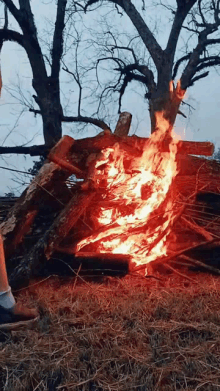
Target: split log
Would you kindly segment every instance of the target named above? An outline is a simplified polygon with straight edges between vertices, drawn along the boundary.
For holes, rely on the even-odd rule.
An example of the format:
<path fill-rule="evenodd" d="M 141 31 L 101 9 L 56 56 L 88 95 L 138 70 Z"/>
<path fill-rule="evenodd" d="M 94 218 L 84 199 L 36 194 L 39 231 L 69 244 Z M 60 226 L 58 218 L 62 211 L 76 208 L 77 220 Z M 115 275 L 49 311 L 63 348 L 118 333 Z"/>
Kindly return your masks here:
<path fill-rule="evenodd" d="M 67 205 L 61 212 L 55 220 L 54 222 L 44 235 L 36 244 L 26 257 L 25 257 L 15 269 L 10 276 L 10 283 L 14 288 L 19 286 L 28 284 L 30 278 L 37 273 L 38 268 L 41 268 L 43 263 L 45 262 L 45 254 L 47 259 L 49 259 L 54 250 L 56 244 L 56 247 L 68 233 L 70 229 L 74 226 L 80 217 L 88 206 L 92 199 L 95 195 L 95 192 L 85 192 L 83 193 L 76 193 L 69 203 Z"/>
<path fill-rule="evenodd" d="M 72 174 L 76 174 L 78 178 L 84 178 L 85 174 L 75 165 L 69 162 L 69 158 L 73 163 L 75 157 L 73 153 L 69 153 L 71 152 L 71 148 L 74 144 L 75 140 L 72 138 L 68 136 L 64 136 L 52 149 L 46 158 L 50 161 L 55 163 L 65 170 Z M 65 145 L 68 149 L 66 151 Z"/>
<path fill-rule="evenodd" d="M 149 139 L 147 138 L 139 137 L 135 135 L 131 136 L 124 137 L 123 140 L 116 134 L 107 133 L 103 133 L 95 137 L 90 137 L 82 139 L 75 140 L 73 147 L 73 151 L 79 154 L 86 150 L 89 153 L 95 153 L 100 152 L 103 148 L 112 147 L 116 142 L 120 143 L 120 146 L 130 146 L 135 151 L 142 152 L 145 146 Z M 183 155 L 193 155 L 212 156 L 214 149 L 214 145 L 209 142 L 180 141 L 177 145 L 178 154 Z M 167 151 L 167 145 L 164 145 L 164 150 Z"/>
<path fill-rule="evenodd" d="M 118 136 L 123 137 L 127 136 L 129 132 L 132 118 L 132 115 L 128 112 L 123 112 L 121 113 L 120 114 L 119 119 L 116 126 L 114 133 L 114 134 Z"/>
<path fill-rule="evenodd" d="M 40 204 L 44 202 L 45 198 L 45 194 L 53 198 L 54 190 L 54 185 L 57 181 L 59 183 L 59 187 L 62 186 L 69 175 L 69 172 L 63 170 L 55 163 L 46 161 L 36 176 L 9 212 L 7 218 L 0 226 L 0 231 L 3 236 L 5 241 L 4 243 L 6 255 L 7 256 L 11 255 L 21 242 L 30 229 L 34 219 L 39 209 Z M 74 142 L 72 138 L 68 136 L 64 136 L 57 144 L 54 148 L 58 157 L 63 158 L 70 150 Z"/>
<path fill-rule="evenodd" d="M 213 241 L 213 236 L 204 228 L 194 223 L 193 223 L 184 217 L 182 215 L 181 218 L 186 224 L 187 225 L 193 230 L 197 233 L 204 237 L 207 241 Z"/>
<path fill-rule="evenodd" d="M 92 192 L 84 192 L 74 195 L 74 196 L 67 205 L 61 212 L 52 225 L 48 233 L 47 244 L 45 248 L 45 254 L 48 260 L 52 254 L 54 250 L 55 245 L 59 247 L 59 244 L 66 236 L 84 212 L 96 194 L 93 190 Z"/>
<path fill-rule="evenodd" d="M 178 152 L 179 154 L 190 155 L 212 156 L 214 152 L 214 144 L 210 142 L 202 142 L 188 141 L 181 140 L 178 144 Z"/>

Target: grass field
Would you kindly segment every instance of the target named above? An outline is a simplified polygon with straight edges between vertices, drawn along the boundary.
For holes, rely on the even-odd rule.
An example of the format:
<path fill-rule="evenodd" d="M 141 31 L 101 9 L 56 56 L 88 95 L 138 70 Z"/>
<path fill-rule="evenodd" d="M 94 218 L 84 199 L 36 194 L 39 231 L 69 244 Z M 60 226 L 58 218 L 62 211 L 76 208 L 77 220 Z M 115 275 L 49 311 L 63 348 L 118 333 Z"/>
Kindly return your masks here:
<path fill-rule="evenodd" d="M 14 331 L 0 343 L 0 390 L 9 391 L 53 391 L 57 390 L 64 391 L 72 390 L 83 391 L 125 391 L 129 390 L 144 391 L 163 391 L 180 390 L 220 391 L 220 278 L 204 273 L 187 272 L 191 280 L 174 274 L 160 275 L 160 280 L 134 275 L 121 278 L 104 278 L 98 282 L 71 278 L 61 279 L 53 276 L 42 282 L 32 282 L 30 288 L 16 293 L 18 300 L 30 306 L 34 306 L 40 310 L 41 317 L 36 327 L 32 330 Z"/>

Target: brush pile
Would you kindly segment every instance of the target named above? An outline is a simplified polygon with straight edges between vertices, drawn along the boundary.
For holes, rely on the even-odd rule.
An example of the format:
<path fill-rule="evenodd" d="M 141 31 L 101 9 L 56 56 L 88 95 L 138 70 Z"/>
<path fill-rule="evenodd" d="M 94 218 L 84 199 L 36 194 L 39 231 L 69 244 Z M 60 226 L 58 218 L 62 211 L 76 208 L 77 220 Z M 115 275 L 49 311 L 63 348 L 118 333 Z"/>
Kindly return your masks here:
<path fill-rule="evenodd" d="M 42 168 L 25 191 L 10 210 L 0 227 L 5 240 L 5 249 L 11 276 L 11 284 L 15 287 L 28 282 L 30 278 L 43 272 L 49 264 L 54 263 L 54 258 L 69 259 L 72 268 L 96 268 L 109 269 L 123 273 L 146 269 L 146 264 L 143 262 L 137 266 L 128 252 L 97 250 L 104 236 L 97 210 L 108 210 L 102 216 L 102 222 L 106 222 L 104 231 L 108 232 L 107 239 L 116 240 L 119 228 L 109 220 L 109 211 L 119 207 L 123 209 L 120 218 L 130 214 L 129 203 L 121 206 L 121 200 L 125 191 L 120 182 L 116 190 L 114 180 L 109 192 L 109 183 L 106 174 L 106 167 L 113 169 L 110 164 L 117 151 L 117 160 L 122 163 L 125 174 L 131 178 L 140 173 L 135 164 L 143 155 L 152 142 L 148 139 L 135 136 L 128 136 L 131 120 L 130 113 L 121 113 L 114 134 L 107 130 L 95 137 L 75 140 L 65 135 L 50 152 Z M 168 193 L 173 201 L 169 227 L 162 230 L 154 240 L 151 249 L 166 241 L 167 251 L 154 258 L 148 267 L 148 274 L 152 268 L 164 266 L 173 269 L 172 263 L 183 265 L 196 265 L 218 273 L 216 258 L 220 252 L 220 237 L 218 233 L 220 209 L 220 189 L 218 189 L 218 180 L 220 176 L 220 163 L 203 158 L 199 158 L 190 155 L 212 156 L 213 144 L 206 142 L 202 143 L 182 141 L 176 144 L 177 174 Z M 162 201 L 160 208 L 155 210 L 153 216 L 156 233 L 162 224 L 158 217 L 162 210 L 167 210 L 168 201 Z M 170 142 L 169 136 L 160 140 L 159 155 L 168 156 Z M 152 189 L 149 184 L 141 187 L 141 200 L 151 198 Z M 142 235 L 142 231 L 149 229 L 149 222 L 136 229 L 137 237 Z M 153 171 L 160 179 L 159 162 Z M 134 234 L 127 231 L 127 237 Z M 201 262 L 201 252 L 204 257 Z M 86 243 L 87 238 L 91 239 Z"/>

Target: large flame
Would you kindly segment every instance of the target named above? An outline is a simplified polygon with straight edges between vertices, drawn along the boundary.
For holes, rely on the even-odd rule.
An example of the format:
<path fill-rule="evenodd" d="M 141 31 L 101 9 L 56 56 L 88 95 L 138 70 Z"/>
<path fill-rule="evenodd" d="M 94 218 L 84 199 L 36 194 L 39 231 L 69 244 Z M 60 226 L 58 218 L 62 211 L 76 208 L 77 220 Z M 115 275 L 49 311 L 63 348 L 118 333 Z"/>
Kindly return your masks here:
<path fill-rule="evenodd" d="M 168 123 L 164 118 L 162 113 L 158 113 L 160 129 L 153 133 L 147 142 L 141 157 L 130 158 L 121 148 L 119 142 L 110 148 L 104 149 L 96 162 L 93 179 L 97 188 L 99 188 L 101 196 L 92 214 L 96 217 L 99 228 L 94 234 L 80 241 L 77 246 L 77 251 L 92 243 L 95 247 L 95 251 L 101 253 L 129 254 L 137 265 L 149 263 L 159 257 L 166 255 L 166 239 L 170 231 L 176 212 L 171 193 L 171 186 L 173 179 L 177 174 L 176 155 L 177 148 L 176 141 L 171 136 L 167 152 L 161 152 L 161 146 L 167 134 Z"/>

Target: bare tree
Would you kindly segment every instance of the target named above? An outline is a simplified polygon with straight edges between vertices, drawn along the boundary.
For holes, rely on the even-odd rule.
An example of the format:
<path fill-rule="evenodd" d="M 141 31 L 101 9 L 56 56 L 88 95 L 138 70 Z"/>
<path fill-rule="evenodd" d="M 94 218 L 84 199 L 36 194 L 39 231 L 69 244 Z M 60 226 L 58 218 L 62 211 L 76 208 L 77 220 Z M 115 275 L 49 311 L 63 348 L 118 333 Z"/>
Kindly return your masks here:
<path fill-rule="evenodd" d="M 94 5 L 102 8 L 106 5 L 112 5 L 116 12 L 127 16 L 135 28 L 142 43 L 148 54 L 148 60 L 139 57 L 134 42 L 135 36 L 125 45 L 120 45 L 111 30 L 107 32 L 113 41 L 107 45 L 105 55 L 97 60 L 97 65 L 104 61 L 111 61 L 115 64 L 114 72 L 118 72 L 117 82 L 107 85 L 102 92 L 101 97 L 111 90 L 117 92 L 119 97 L 119 112 L 121 105 L 121 101 L 129 84 L 134 81 L 141 83 L 146 89 L 145 96 L 148 100 L 151 123 L 151 132 L 155 131 L 161 123 L 161 115 L 169 121 L 168 131 L 172 128 L 178 113 L 184 115 L 180 110 L 180 105 L 183 101 L 186 90 L 199 80 L 209 75 L 208 68 L 220 65 L 220 56 L 219 52 L 220 0 L 176 0 L 176 5 L 170 1 L 158 4 L 171 14 L 169 23 L 170 29 L 166 45 L 163 50 L 147 22 L 147 13 L 144 0 L 136 6 L 131 0 L 82 0 L 80 4 L 84 6 L 85 12 L 92 9 Z M 184 35 L 189 34 L 182 55 L 178 49 L 180 39 Z M 76 5 L 80 2 L 72 2 Z"/>
<path fill-rule="evenodd" d="M 31 7 L 30 0 L 19 0 L 19 9 L 12 0 L 1 0 L 4 6 L 4 25 L 0 32 L 0 51 L 5 41 L 14 41 L 24 49 L 28 57 L 32 72 L 32 86 L 35 91 L 33 98 L 38 107 L 37 109 L 30 105 L 30 109 L 35 115 L 39 113 L 42 117 L 43 127 L 43 133 L 45 145 L 36 147 L 25 147 L 21 146 L 15 147 L 0 147 L 0 153 L 20 153 L 36 155 L 39 154 L 53 145 L 62 137 L 62 122 L 73 122 L 90 123 L 102 129 L 110 128 L 102 119 L 89 116 L 81 115 L 81 89 L 80 91 L 77 116 L 65 116 L 64 114 L 60 96 L 60 75 L 64 54 L 64 44 L 66 27 L 67 23 L 70 18 L 67 7 L 67 0 L 59 0 L 52 6 L 56 7 L 56 18 L 51 41 L 49 47 L 50 58 L 43 55 L 42 46 L 38 37 L 38 33 Z M 18 24 L 20 31 L 8 29 L 8 11 Z M 80 86 L 79 77 L 72 72 L 76 82 Z M 0 77 L 0 89 L 2 84 Z M 50 71 L 48 73 L 48 63 Z"/>

